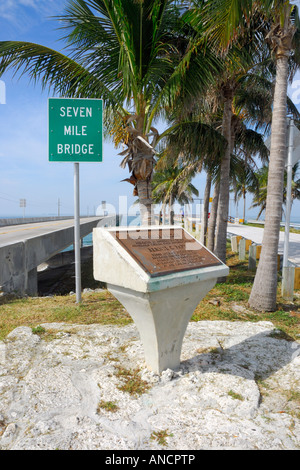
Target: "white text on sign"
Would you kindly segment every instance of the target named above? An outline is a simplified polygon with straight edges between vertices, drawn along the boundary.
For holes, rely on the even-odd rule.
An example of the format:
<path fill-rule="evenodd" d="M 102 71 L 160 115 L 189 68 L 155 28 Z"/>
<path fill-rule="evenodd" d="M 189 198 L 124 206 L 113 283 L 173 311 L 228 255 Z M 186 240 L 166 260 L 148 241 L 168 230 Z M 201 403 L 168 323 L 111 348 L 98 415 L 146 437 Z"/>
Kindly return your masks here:
<path fill-rule="evenodd" d="M 60 116 L 63 117 L 80 117 L 84 118 L 88 117 L 92 117 L 92 108 L 82 107 L 61 107 L 60 110 Z"/>
<path fill-rule="evenodd" d="M 94 153 L 94 144 L 81 144 L 83 145 L 77 144 L 57 144 L 57 153 L 60 154 L 70 154 L 68 155 L 76 154 L 80 155 L 82 152 L 82 154 L 86 154 L 93 155 Z"/>
<path fill-rule="evenodd" d="M 72 125 L 74 126 L 64 126 L 64 135 L 70 135 L 75 136 L 73 135 L 80 136 L 87 136 L 87 131 L 86 133 L 87 126 L 81 126 L 81 130 L 80 131 L 80 126 L 76 126 Z"/>

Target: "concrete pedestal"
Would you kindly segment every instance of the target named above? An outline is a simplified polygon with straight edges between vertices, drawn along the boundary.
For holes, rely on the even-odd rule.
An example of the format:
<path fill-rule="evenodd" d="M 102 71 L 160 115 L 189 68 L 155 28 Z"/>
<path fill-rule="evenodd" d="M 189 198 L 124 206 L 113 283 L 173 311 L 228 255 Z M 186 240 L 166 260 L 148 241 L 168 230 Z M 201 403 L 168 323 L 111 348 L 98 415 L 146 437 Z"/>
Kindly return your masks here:
<path fill-rule="evenodd" d="M 209 280 L 198 283 L 194 283 L 153 292 L 143 293 L 108 284 L 108 289 L 122 304 L 126 309 L 136 324 L 143 345 L 146 363 L 149 368 L 155 372 L 160 373 L 167 368 L 176 369 L 179 365 L 183 339 L 189 321 L 196 307 L 201 300 L 215 284 L 215 280 Z"/>
<path fill-rule="evenodd" d="M 189 321 L 197 305 L 214 286 L 219 276 L 228 275 L 229 269 L 215 257 L 217 265 L 159 275 L 151 276 L 116 239 L 113 234 L 113 229 L 104 229 L 98 228 L 93 230 L 94 260 L 94 278 L 106 282 L 108 290 L 121 302 L 133 319 L 139 332 L 145 355 L 146 364 L 154 373 L 159 373 L 168 368 L 174 369 L 179 367 L 183 339 Z M 194 245 L 191 252 L 199 248 L 203 250 L 203 246 L 194 239 Z M 149 242 L 149 251 L 154 250 L 154 245 Z M 213 255 L 209 252 L 210 260 Z M 170 239 L 170 246 L 174 243 Z"/>

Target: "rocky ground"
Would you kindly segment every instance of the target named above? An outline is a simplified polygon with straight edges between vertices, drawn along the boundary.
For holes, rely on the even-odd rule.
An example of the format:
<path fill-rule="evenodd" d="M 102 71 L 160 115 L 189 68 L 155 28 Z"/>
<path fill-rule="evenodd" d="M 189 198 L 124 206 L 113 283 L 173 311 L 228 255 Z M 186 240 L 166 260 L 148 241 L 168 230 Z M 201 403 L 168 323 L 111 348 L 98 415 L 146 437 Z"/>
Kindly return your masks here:
<path fill-rule="evenodd" d="M 20 327 L 11 332 L 4 342 L 0 342 L 0 449 L 85 450 L 97 449 L 152 450 L 160 449 L 173 450 L 221 449 L 300 450 L 300 346 L 298 342 L 287 341 L 270 322 L 253 322 L 201 321 L 189 324 L 184 340 L 180 370 L 165 370 L 159 377 L 145 368 L 142 346 L 135 325 L 131 324 L 125 327 L 94 325 L 43 324 L 35 334 L 29 327 Z"/>

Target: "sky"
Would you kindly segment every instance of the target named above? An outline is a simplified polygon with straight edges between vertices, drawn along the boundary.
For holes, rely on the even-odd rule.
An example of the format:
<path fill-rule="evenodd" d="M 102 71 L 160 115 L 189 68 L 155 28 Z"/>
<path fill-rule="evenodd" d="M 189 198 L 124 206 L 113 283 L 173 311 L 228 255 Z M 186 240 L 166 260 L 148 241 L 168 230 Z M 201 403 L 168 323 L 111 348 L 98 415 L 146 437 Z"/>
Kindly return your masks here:
<path fill-rule="evenodd" d="M 30 82 L 28 76 L 13 76 L 13 72 L 6 72 L 0 80 L 0 217 L 18 216 L 22 218 L 24 209 L 20 207 L 20 199 L 26 198 L 25 216 L 42 216 L 59 215 L 74 215 L 74 174 L 73 163 L 48 162 L 48 98 L 53 97 L 46 91 L 42 91 L 41 86 Z M 132 216 L 139 209 L 134 203 L 136 199 L 132 194 L 133 187 L 129 184 L 121 181 L 129 176 L 128 170 L 120 168 L 121 157 L 117 154 L 123 149 L 116 149 L 111 142 L 103 141 L 103 161 L 99 163 L 80 163 L 80 199 L 81 215 L 93 215 L 104 199 L 118 213 L 121 206 L 127 208 Z M 62 14 L 65 0 L 0 0 L 0 40 L 18 40 L 38 43 L 61 51 L 65 44 L 60 40 L 62 33 L 57 29 L 58 23 L 52 16 Z M 193 181 L 199 192 L 199 198 L 203 198 L 206 175 L 202 172 Z M 237 213 L 231 194 L 230 215 L 242 217 L 242 202 Z M 300 218 L 300 203 L 295 203 L 292 210 L 292 219 Z M 291 91 L 300 103 L 300 84 L 295 82 Z M 248 209 L 252 201 L 248 200 L 246 218 L 254 218 L 258 212 Z"/>

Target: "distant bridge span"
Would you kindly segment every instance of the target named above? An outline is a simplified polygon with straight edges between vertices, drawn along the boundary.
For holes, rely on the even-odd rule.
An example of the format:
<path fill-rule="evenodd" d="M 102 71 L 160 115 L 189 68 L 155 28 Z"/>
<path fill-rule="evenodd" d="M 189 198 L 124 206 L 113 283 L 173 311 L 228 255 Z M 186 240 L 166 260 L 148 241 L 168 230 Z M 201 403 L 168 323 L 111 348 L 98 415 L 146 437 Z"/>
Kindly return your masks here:
<path fill-rule="evenodd" d="M 42 263 L 74 243 L 74 219 L 61 220 L 6 226 L 0 227 L 0 289 L 4 292 L 17 292 L 21 294 L 37 295 L 37 267 Z M 112 218 L 108 217 L 85 217 L 80 220 L 80 236 L 82 238 L 91 233 L 94 227 L 98 226 L 112 225 Z"/>

